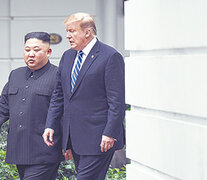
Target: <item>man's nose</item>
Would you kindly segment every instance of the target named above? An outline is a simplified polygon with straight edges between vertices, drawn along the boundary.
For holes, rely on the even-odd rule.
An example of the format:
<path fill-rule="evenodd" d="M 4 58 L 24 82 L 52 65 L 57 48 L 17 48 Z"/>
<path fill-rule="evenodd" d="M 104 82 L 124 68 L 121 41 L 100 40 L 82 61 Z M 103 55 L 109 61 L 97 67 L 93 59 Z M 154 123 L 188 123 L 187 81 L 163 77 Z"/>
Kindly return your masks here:
<path fill-rule="evenodd" d="M 70 39 L 71 37 L 71 36 L 70 32 L 67 32 L 66 38 Z"/>
<path fill-rule="evenodd" d="M 30 51 L 29 54 L 29 56 L 34 56 L 35 52 L 34 54 L 34 51 Z"/>

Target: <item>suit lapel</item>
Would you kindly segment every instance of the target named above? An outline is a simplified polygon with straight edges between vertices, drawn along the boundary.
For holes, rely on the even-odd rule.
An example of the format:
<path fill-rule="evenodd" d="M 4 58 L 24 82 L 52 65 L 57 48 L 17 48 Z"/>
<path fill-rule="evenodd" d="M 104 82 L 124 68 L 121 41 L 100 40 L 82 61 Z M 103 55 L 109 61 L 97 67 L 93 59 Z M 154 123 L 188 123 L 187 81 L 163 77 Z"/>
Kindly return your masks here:
<path fill-rule="evenodd" d="M 75 92 L 79 86 L 88 69 L 89 69 L 92 64 L 97 57 L 98 55 L 99 49 L 98 42 L 99 44 L 98 39 L 96 43 L 94 46 L 91 50 L 86 59 L 80 71 L 77 79 L 76 82 L 74 89 L 70 97 L 70 99 Z"/>

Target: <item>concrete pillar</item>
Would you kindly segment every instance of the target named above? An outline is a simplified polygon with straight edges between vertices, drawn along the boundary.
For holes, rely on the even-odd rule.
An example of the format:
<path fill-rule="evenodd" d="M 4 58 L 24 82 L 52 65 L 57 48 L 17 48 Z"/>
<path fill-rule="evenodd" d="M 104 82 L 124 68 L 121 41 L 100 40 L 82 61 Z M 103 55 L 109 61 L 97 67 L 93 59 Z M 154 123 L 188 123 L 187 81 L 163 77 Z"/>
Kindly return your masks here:
<path fill-rule="evenodd" d="M 207 105 L 207 85 L 206 81 L 207 73 L 206 69 L 207 65 L 207 27 L 206 14 L 207 2 L 202 0 L 188 0 L 176 1 L 170 0 L 166 1 L 158 0 L 130 0 L 125 3 L 125 34 L 126 48 L 130 53 L 130 57 L 125 59 L 126 69 L 126 102 L 132 105 L 132 110 L 128 112 L 126 117 L 127 149 L 127 155 L 132 161 L 131 165 L 127 165 L 127 180 L 207 180 L 207 145 L 206 141 L 207 137 L 207 113 L 206 109 Z"/>
<path fill-rule="evenodd" d="M 105 43 L 119 50 L 123 55 L 125 54 L 124 49 L 124 1 L 122 0 L 107 0 L 101 1 L 97 1 L 97 11 L 98 33 L 98 37 Z"/>
<path fill-rule="evenodd" d="M 6 0 L 0 0 L 0 47 L 1 51 L 0 56 L 0 71 L 1 75 L 0 82 L 0 92 L 7 81 L 9 74 L 10 70 L 10 64 L 11 60 L 10 53 L 11 49 L 10 42 L 10 19 L 11 21 L 10 14 L 10 1 Z"/>

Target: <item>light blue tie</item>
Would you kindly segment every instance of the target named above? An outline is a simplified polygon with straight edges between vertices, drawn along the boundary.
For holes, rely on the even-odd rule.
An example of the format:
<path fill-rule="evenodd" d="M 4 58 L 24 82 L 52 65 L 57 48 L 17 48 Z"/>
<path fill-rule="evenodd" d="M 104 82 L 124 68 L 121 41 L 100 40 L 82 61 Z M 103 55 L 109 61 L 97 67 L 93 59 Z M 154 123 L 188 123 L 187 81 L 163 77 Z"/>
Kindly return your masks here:
<path fill-rule="evenodd" d="M 75 65 L 75 67 L 71 75 L 71 91 L 72 93 L 75 86 L 76 81 L 81 67 L 82 59 L 83 53 L 84 55 L 83 51 L 79 51 L 78 55 L 78 59 Z"/>

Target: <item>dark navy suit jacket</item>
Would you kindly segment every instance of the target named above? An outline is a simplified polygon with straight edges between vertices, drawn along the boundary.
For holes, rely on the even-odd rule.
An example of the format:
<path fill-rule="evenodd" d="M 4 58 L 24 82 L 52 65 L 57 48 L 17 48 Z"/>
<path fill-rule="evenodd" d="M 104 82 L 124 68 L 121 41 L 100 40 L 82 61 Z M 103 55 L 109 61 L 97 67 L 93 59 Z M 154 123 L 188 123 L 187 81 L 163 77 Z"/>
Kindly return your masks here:
<path fill-rule="evenodd" d="M 60 117 L 63 113 L 63 140 L 62 138 L 63 149 L 67 149 L 68 140 L 70 139 L 73 150 L 78 154 L 83 155 L 95 155 L 101 154 L 100 146 L 102 135 L 105 135 L 116 139 L 114 149 L 118 149 L 123 148 L 125 141 L 123 122 L 125 115 L 125 103 L 124 62 L 122 56 L 113 48 L 104 44 L 97 40 L 96 43 L 88 55 L 79 73 L 73 92 L 71 92 L 71 72 L 74 60 L 77 54 L 77 51 L 70 49 L 63 54 L 58 71 L 56 88 L 52 96 L 47 118 L 46 127 L 54 129 L 58 123 Z"/>
<path fill-rule="evenodd" d="M 13 70 L 10 74 L 8 83 L 4 87 L 0 100 L 0 126 L 9 119 L 9 130 L 7 142 L 7 149 L 6 162 L 8 163 L 21 165 L 22 164 L 26 165 L 35 164 L 42 164 L 59 162 L 62 158 L 61 151 L 61 139 L 60 135 L 56 135 L 55 140 L 55 146 L 49 148 L 44 142 L 42 136 L 44 129 L 51 96 L 53 91 L 55 87 L 55 82 L 57 70 L 57 67 L 53 65 L 48 62 L 44 67 L 40 69 L 33 72 L 27 67 L 23 67 Z M 56 132 L 60 131 L 60 127 L 56 127 Z"/>

